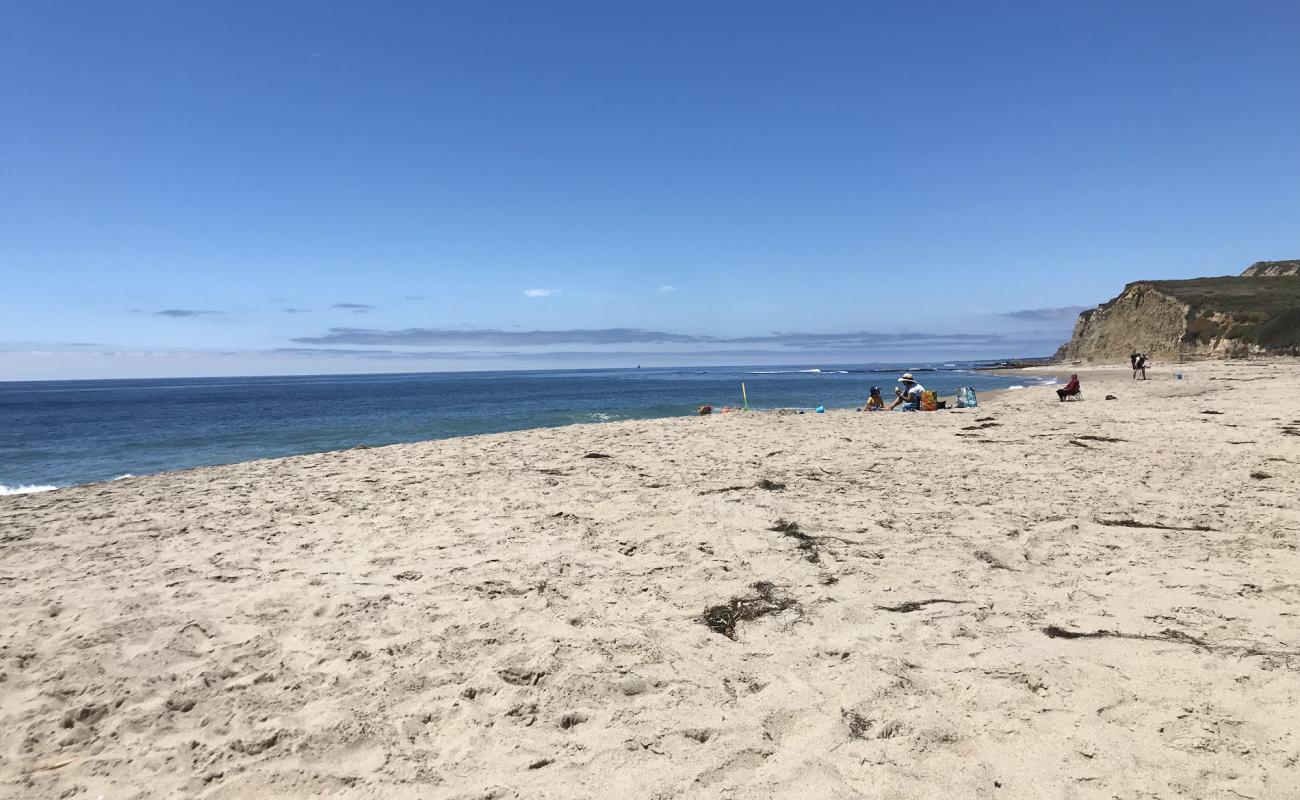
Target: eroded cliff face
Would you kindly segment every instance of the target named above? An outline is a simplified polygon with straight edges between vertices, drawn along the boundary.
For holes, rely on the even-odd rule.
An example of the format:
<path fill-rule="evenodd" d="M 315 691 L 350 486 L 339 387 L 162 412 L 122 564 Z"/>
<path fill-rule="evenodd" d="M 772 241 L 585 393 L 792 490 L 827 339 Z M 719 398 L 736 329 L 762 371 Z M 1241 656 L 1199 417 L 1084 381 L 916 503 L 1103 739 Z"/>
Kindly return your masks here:
<path fill-rule="evenodd" d="M 1077 320 L 1071 340 L 1057 353 L 1061 360 L 1124 361 L 1136 350 L 1165 359 L 1179 355 L 1187 328 L 1188 306 L 1158 291 L 1149 283 L 1131 283 L 1116 299 L 1097 308 L 1084 311 Z"/>
<path fill-rule="evenodd" d="M 1242 277 L 1269 277 L 1292 276 L 1300 275 L 1300 260 L 1285 260 L 1283 261 L 1262 261 L 1254 263 L 1241 274 Z"/>
<path fill-rule="evenodd" d="M 1178 281 L 1148 281 L 1129 284 L 1117 298 L 1079 315 L 1071 340 L 1058 351 L 1057 359 L 1068 361 L 1124 361 L 1135 350 L 1162 360 L 1213 357 L 1241 357 L 1253 355 L 1300 355 L 1300 275 L 1282 274 L 1293 265 L 1300 269 L 1300 261 L 1287 262 L 1262 262 L 1247 270 L 1246 276 L 1191 279 Z"/>

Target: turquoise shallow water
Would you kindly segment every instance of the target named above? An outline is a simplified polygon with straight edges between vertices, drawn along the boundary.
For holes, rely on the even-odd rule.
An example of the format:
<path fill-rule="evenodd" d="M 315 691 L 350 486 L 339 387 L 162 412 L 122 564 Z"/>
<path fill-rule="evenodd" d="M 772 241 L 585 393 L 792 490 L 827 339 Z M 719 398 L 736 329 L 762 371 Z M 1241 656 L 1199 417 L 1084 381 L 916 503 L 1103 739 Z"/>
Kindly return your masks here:
<path fill-rule="evenodd" d="M 1019 380 L 971 370 L 972 364 L 923 366 L 732 367 L 225 378 L 0 383 L 0 495 L 26 489 L 64 486 L 183 468 L 338 449 L 362 444 L 377 445 L 577 423 L 689 415 L 701 404 L 739 405 L 742 380 L 753 408 L 860 407 L 870 386 L 881 386 L 889 399 L 899 372 L 910 368 L 927 387 L 949 395 L 966 384 L 982 390 L 1009 387 Z"/>

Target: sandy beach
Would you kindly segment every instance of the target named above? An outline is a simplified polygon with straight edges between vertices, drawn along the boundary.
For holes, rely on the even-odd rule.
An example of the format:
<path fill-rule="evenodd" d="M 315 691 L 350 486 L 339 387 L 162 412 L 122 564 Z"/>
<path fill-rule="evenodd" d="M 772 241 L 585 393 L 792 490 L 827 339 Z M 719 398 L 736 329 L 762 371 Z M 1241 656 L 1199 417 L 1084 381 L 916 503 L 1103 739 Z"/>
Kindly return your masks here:
<path fill-rule="evenodd" d="M 1085 401 L 1061 404 L 1050 387 L 1007 391 L 973 409 L 926 414 L 739 414 L 577 426 L 243 463 L 0 499 L 0 796 L 17 798 L 288 797 L 405 798 L 1296 798 L 1300 786 L 1300 363 L 1253 361 L 1155 367 L 1141 384 L 1123 368 L 1080 369 Z"/>

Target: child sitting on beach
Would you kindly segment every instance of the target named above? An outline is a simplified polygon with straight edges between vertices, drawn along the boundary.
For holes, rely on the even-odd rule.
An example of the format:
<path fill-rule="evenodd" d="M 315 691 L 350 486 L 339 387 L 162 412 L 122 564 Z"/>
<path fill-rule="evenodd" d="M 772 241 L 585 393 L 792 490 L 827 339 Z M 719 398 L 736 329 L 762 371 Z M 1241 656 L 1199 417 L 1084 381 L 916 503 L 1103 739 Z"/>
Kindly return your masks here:
<path fill-rule="evenodd" d="M 886 409 L 884 405 L 880 387 L 871 387 L 869 395 L 866 403 L 865 410 L 870 411 L 882 411 Z"/>

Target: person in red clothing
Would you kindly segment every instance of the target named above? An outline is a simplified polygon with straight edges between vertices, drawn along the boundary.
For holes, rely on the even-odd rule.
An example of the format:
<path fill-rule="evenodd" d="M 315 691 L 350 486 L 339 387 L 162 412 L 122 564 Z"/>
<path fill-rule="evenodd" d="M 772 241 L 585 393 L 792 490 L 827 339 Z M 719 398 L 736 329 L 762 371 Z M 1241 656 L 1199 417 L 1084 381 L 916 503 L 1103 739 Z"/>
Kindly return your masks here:
<path fill-rule="evenodd" d="M 1081 393 L 1080 383 L 1077 374 L 1072 374 L 1068 383 L 1062 388 L 1057 390 L 1058 398 L 1061 401 L 1065 401 L 1067 398 L 1076 396 Z"/>

